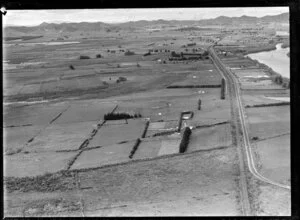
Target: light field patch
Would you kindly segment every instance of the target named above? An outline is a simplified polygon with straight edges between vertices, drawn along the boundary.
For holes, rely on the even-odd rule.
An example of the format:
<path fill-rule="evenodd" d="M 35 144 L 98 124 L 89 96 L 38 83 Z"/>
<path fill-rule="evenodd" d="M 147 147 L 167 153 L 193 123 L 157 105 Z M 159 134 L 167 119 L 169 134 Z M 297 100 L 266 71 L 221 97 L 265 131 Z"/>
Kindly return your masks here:
<path fill-rule="evenodd" d="M 256 137 L 263 138 L 286 133 L 290 132 L 290 106 L 273 106 L 271 107 L 249 108 L 246 109 L 246 120 L 249 131 L 250 137 Z"/>
<path fill-rule="evenodd" d="M 22 149 L 28 141 L 38 133 L 43 127 L 41 126 L 23 126 L 21 127 L 3 128 L 3 142 L 4 152 L 8 154 L 16 152 Z"/>
<path fill-rule="evenodd" d="M 51 152 L 45 152 L 41 153 L 31 153 L 25 154 L 21 153 L 4 157 L 4 176 L 22 177 L 29 176 L 33 176 L 42 175 L 48 172 L 56 172 L 65 169 L 66 166 L 69 160 L 77 154 L 77 152 L 65 152 L 61 153 Z"/>
<path fill-rule="evenodd" d="M 157 156 L 159 151 L 161 147 L 161 140 L 157 140 L 145 141 L 143 140 L 140 144 L 138 148 L 133 157 L 133 159 L 139 159 L 148 158 L 152 158 Z"/>
<path fill-rule="evenodd" d="M 40 91 L 40 84 L 28 84 L 30 85 L 25 85 L 20 91 L 19 93 L 22 94 L 26 94 L 39 93 Z"/>
<path fill-rule="evenodd" d="M 15 126 L 27 124 L 38 125 L 46 125 L 60 113 L 67 108 L 67 103 L 61 102 L 62 103 L 58 103 L 52 104 L 53 103 L 39 104 L 35 104 L 19 106 L 9 106 L 5 112 L 4 110 L 4 125 L 6 126 L 10 126 L 14 125 Z"/>
<path fill-rule="evenodd" d="M 81 153 L 81 154 L 77 159 L 73 165 L 72 164 L 71 169 L 79 169 L 86 168 L 99 167 L 105 165 L 112 164 L 129 161 L 129 155 L 135 142 L 132 141 L 127 143 L 121 144 L 115 144 L 95 149 L 87 150 Z"/>
<path fill-rule="evenodd" d="M 145 125 L 145 121 L 141 119 L 128 119 L 128 124 L 124 124 L 115 126 L 107 125 L 104 124 L 90 142 L 88 147 L 101 146 L 105 146 L 115 144 L 124 141 L 128 141 L 135 140 L 138 138 L 140 138 L 143 132 Z"/>
<path fill-rule="evenodd" d="M 179 153 L 179 145 L 181 140 L 179 139 L 171 139 L 167 140 L 162 140 L 161 145 L 161 147 L 158 153 L 158 156 L 170 154 L 174 154 Z"/>
<path fill-rule="evenodd" d="M 90 134 L 93 129 L 97 127 L 97 121 L 90 121 L 88 122 L 81 122 L 61 124 L 53 124 L 49 126 L 45 129 L 36 137 L 35 137 L 33 141 L 25 147 L 23 151 L 34 152 L 43 152 L 69 150 L 77 150 L 84 141 L 89 138 Z"/>
<path fill-rule="evenodd" d="M 252 144 L 255 148 L 256 153 L 257 152 L 259 160 L 258 162 L 262 175 L 276 182 L 281 182 L 279 183 L 290 185 L 290 180 L 291 176 L 290 169 L 290 135 L 285 135 L 277 137 L 268 139 L 256 142 Z"/>
<path fill-rule="evenodd" d="M 204 150 L 222 146 L 231 146 L 232 144 L 231 125 L 229 124 L 221 124 L 223 125 L 212 126 L 214 127 L 201 128 L 193 130 L 191 135 L 190 137 L 189 144 L 186 152 L 190 152 L 200 150 Z"/>
<path fill-rule="evenodd" d="M 55 124 L 68 123 L 79 122 L 92 121 L 103 120 L 105 114 L 111 112 L 114 108 L 116 105 L 112 103 L 105 103 L 93 101 L 80 101 L 76 102 L 73 102 L 70 106 L 55 122 Z"/>

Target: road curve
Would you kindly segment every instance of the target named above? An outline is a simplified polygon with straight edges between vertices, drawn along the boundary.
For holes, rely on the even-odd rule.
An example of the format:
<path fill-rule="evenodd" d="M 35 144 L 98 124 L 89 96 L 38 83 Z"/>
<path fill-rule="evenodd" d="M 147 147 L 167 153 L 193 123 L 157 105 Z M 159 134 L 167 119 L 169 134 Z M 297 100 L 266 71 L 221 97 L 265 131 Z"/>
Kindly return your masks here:
<path fill-rule="evenodd" d="M 245 124 L 245 115 L 243 105 L 242 106 L 240 91 L 238 82 L 236 78 L 232 72 L 231 73 L 230 69 L 226 68 L 219 58 L 214 50 L 214 49 L 211 45 L 211 47 L 207 48 L 213 61 L 217 68 L 221 70 L 226 80 L 226 85 L 232 87 L 232 93 L 234 94 L 231 94 L 236 100 L 238 108 L 239 125 L 245 151 L 247 159 L 247 164 L 250 172 L 257 178 L 262 181 L 282 188 L 290 190 L 291 189 L 289 185 L 286 185 L 275 182 L 261 175 L 257 170 L 254 160 L 248 133 L 247 128 Z"/>

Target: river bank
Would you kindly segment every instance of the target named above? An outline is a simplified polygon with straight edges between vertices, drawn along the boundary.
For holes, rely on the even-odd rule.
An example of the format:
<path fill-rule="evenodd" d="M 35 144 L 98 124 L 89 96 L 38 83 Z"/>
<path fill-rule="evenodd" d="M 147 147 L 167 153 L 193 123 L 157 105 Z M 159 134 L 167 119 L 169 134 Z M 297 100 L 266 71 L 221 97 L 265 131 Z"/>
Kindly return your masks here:
<path fill-rule="evenodd" d="M 274 50 L 276 50 L 276 44 L 272 44 L 274 45 L 263 46 L 258 48 L 247 48 L 247 51 L 244 52 L 243 55 L 253 54 L 255 53 L 266 52 Z"/>
<path fill-rule="evenodd" d="M 285 88 L 289 89 L 290 87 L 290 79 L 286 77 L 283 77 L 282 75 L 275 71 L 270 67 L 263 63 L 262 63 L 255 59 L 253 59 L 248 56 L 245 56 L 250 60 L 251 60 L 260 68 L 264 69 L 268 75 L 269 75 L 273 82 L 274 82 L 279 85 L 281 85 Z"/>
<path fill-rule="evenodd" d="M 276 50 L 268 51 L 269 52 L 264 52 L 249 54 L 247 56 L 254 60 L 256 60 L 266 65 L 271 68 L 275 72 L 281 75 L 286 78 L 290 78 L 290 60 L 286 53 L 290 52 L 288 47 L 284 48 L 282 47 L 282 43 L 276 45 Z"/>

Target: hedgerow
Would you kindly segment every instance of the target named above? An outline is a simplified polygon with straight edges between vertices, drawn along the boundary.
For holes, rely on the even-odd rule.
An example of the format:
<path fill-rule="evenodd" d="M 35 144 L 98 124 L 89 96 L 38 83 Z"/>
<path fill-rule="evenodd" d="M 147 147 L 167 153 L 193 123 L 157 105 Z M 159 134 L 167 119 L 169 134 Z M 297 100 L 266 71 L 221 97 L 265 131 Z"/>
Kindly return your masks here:
<path fill-rule="evenodd" d="M 187 126 L 184 130 L 183 135 L 179 148 L 179 153 L 183 153 L 185 152 L 187 148 L 189 143 L 189 139 L 192 132 L 190 128 L 188 127 Z"/>
<path fill-rule="evenodd" d="M 138 118 L 142 117 L 140 113 L 131 114 L 125 113 L 108 113 L 104 115 L 104 120 L 119 120 L 123 119 Z"/>
<path fill-rule="evenodd" d="M 149 127 L 150 121 L 147 121 L 145 125 L 145 127 L 142 135 L 141 138 L 144 138 L 146 135 L 148 127 Z"/>
<path fill-rule="evenodd" d="M 140 138 L 138 138 L 135 143 L 131 152 L 130 153 L 129 158 L 131 159 L 136 151 L 141 141 Z"/>

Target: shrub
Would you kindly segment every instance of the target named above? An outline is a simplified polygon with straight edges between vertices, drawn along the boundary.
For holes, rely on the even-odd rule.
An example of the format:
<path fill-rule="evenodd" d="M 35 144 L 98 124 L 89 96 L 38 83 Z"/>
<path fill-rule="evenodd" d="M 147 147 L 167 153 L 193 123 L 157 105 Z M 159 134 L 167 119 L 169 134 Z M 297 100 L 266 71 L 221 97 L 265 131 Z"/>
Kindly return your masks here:
<path fill-rule="evenodd" d="M 124 55 L 127 56 L 131 55 L 135 55 L 136 54 L 132 51 L 129 51 L 129 50 L 125 52 Z"/>
<path fill-rule="evenodd" d="M 75 69 L 73 65 L 71 65 L 68 67 L 72 70 L 76 70 Z"/>
<path fill-rule="evenodd" d="M 147 52 L 149 53 L 146 53 L 142 56 L 147 56 L 151 55 L 151 52 Z"/>
<path fill-rule="evenodd" d="M 140 67 L 140 65 L 141 64 L 137 63 L 137 67 Z"/>
<path fill-rule="evenodd" d="M 101 54 L 97 54 L 96 57 L 97 58 L 101 58 L 102 57 Z"/>
<path fill-rule="evenodd" d="M 183 135 L 179 148 L 179 153 L 183 153 L 185 152 L 187 148 L 189 143 L 189 139 L 192 132 L 190 128 L 188 127 L 186 127 L 183 133 Z"/>
<path fill-rule="evenodd" d="M 78 58 L 81 59 L 91 59 L 89 58 L 91 57 L 82 55 Z"/>

